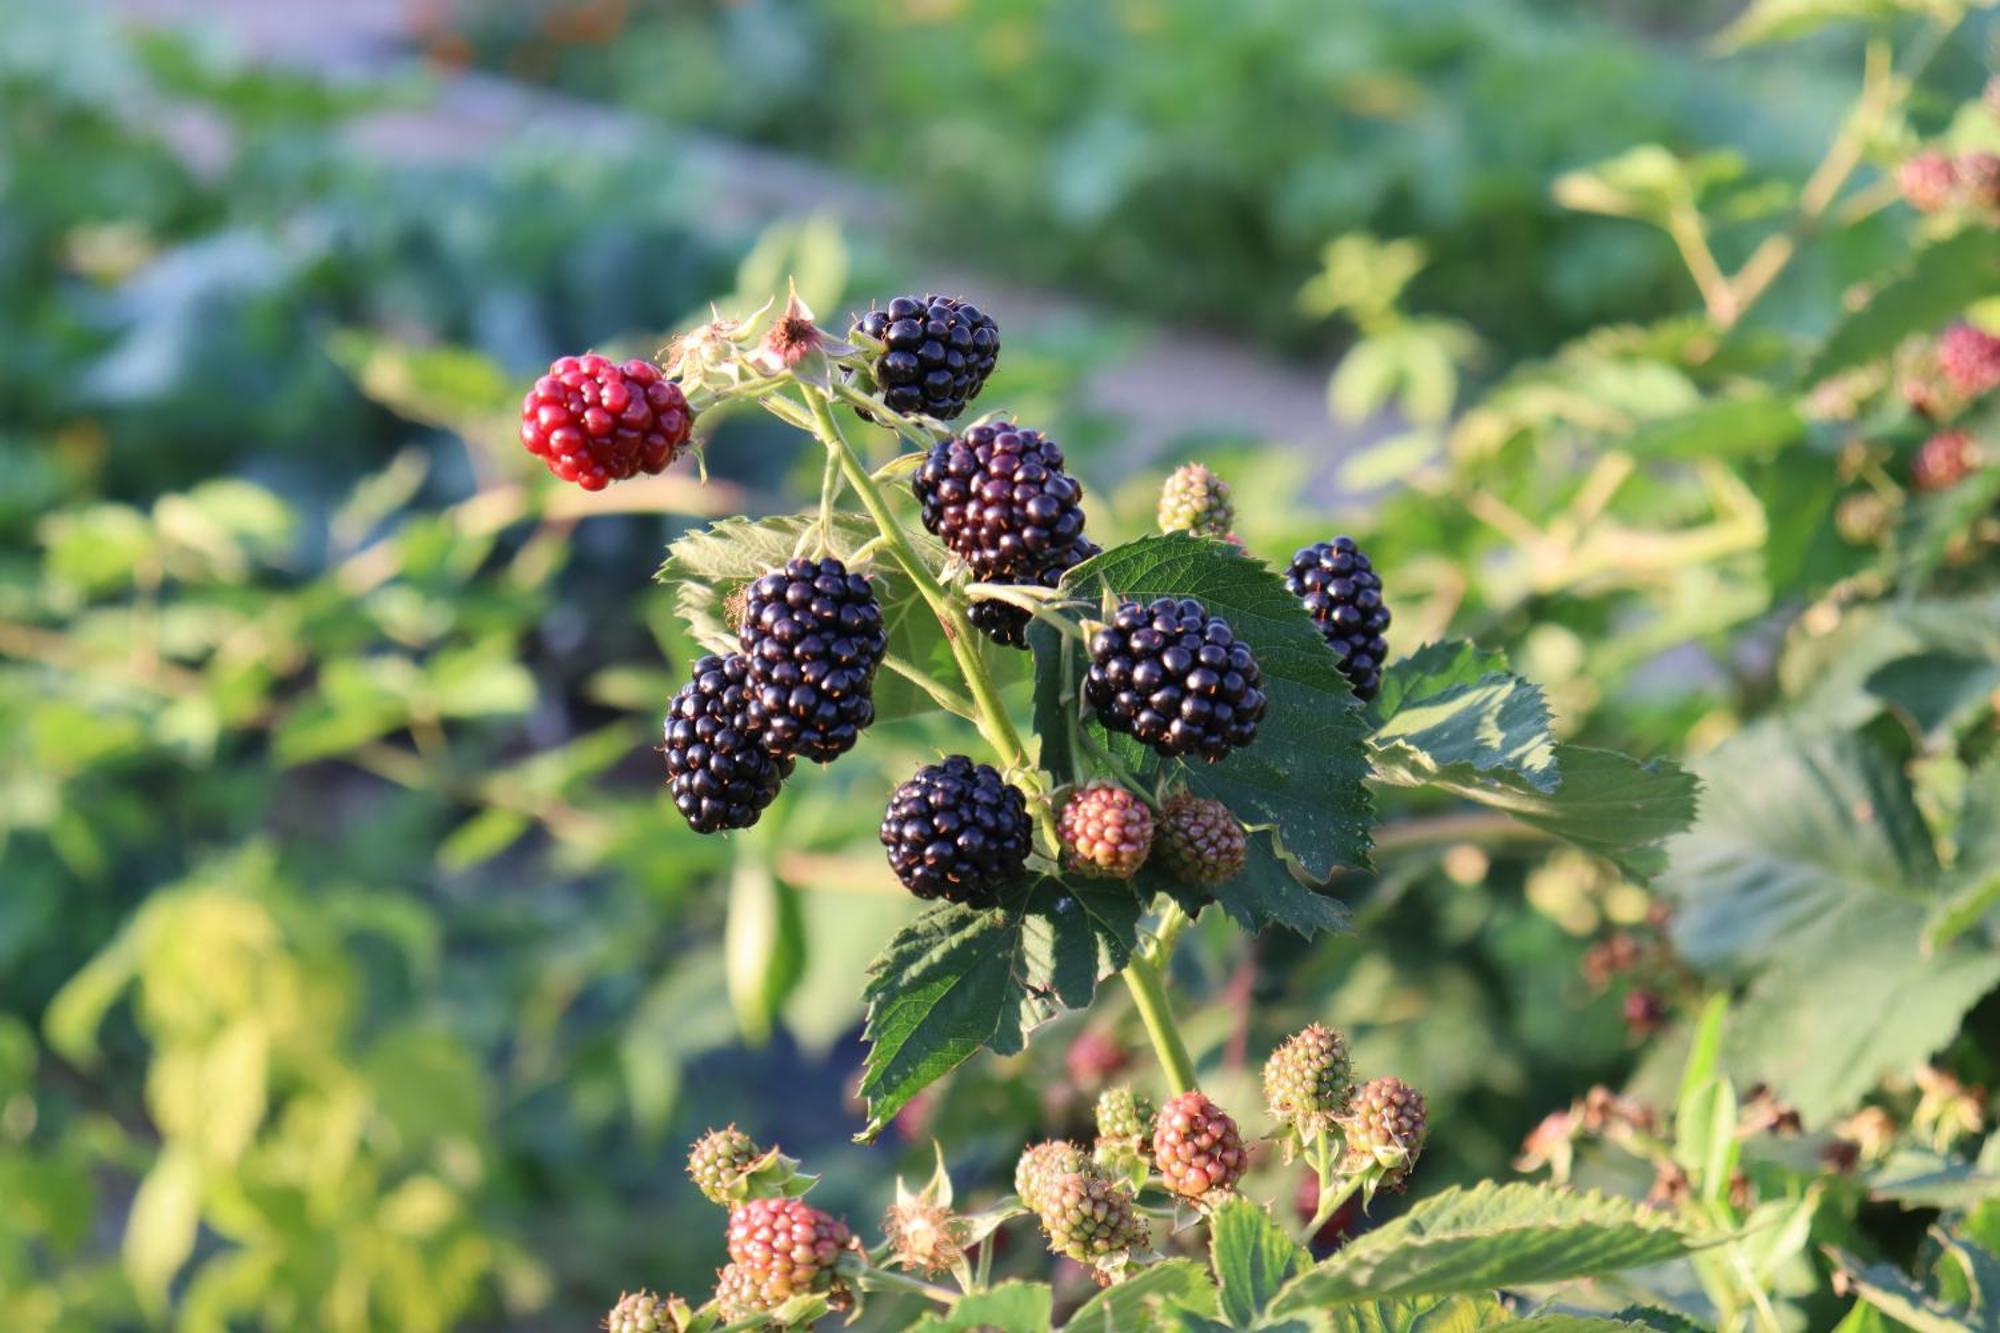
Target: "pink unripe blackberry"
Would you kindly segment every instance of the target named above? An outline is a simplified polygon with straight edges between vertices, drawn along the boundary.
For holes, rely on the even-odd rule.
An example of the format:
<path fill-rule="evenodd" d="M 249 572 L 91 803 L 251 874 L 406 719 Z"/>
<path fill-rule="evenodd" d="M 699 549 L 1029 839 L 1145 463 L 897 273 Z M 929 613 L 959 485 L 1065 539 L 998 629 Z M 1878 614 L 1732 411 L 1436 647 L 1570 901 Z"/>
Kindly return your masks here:
<path fill-rule="evenodd" d="M 733 1265 L 745 1273 L 761 1309 L 769 1309 L 796 1295 L 832 1290 L 836 1279 L 835 1264 L 852 1239 L 847 1225 L 797 1198 L 754 1198 L 738 1204 L 730 1214 L 726 1246 Z"/>
<path fill-rule="evenodd" d="M 595 354 L 557 359 L 524 398 L 521 414 L 521 438 L 528 451 L 543 459 L 552 475 L 592 491 L 641 473 L 658 474 L 673 462 L 690 437 L 693 417 L 681 388 L 650 363 L 636 358 L 619 365 Z"/>
<path fill-rule="evenodd" d="M 1152 844 L 1154 821 L 1150 810 L 1139 796 L 1110 782 L 1094 781 L 1072 794 L 1061 810 L 1059 829 L 1066 867 L 1087 876 L 1129 879 L 1146 859 Z"/>
<path fill-rule="evenodd" d="M 1897 184 L 1906 202 L 1919 212 L 1934 213 L 1944 210 L 1953 203 L 1958 183 L 1956 168 L 1950 156 L 1935 150 L 1923 150 L 1903 161 L 1897 172 Z"/>
<path fill-rule="evenodd" d="M 1401 1189 L 1427 1141 L 1428 1126 L 1425 1101 L 1421 1093 L 1391 1076 L 1367 1082 L 1356 1091 L 1348 1108 L 1337 1121 L 1346 1139 L 1341 1169 L 1351 1174 L 1364 1171 L 1380 1172 L 1380 1188 Z"/>
<path fill-rule="evenodd" d="M 1015 1175 L 1015 1193 L 1029 1210 L 1039 1214 L 1047 1209 L 1055 1180 L 1073 1173 L 1092 1171 L 1091 1156 L 1075 1143 L 1063 1140 L 1054 1140 L 1035 1144 L 1025 1149 L 1017 1163 Z"/>
<path fill-rule="evenodd" d="M 1950 430 L 1934 434 L 1918 450 L 1911 462 L 1910 477 L 1912 486 L 1918 491 L 1935 492 L 1946 490 L 1959 483 L 1979 465 L 1981 456 L 1977 442 L 1968 431 Z"/>
<path fill-rule="evenodd" d="M 1173 1098 L 1160 1110 L 1154 1134 L 1154 1163 L 1169 1190 L 1188 1198 L 1204 1201 L 1230 1192 L 1248 1166 L 1248 1155 L 1234 1120 L 1200 1091 L 1188 1091 Z"/>
<path fill-rule="evenodd" d="M 1988 211 L 2000 209 L 2000 156 L 1991 152 L 1979 151 L 1960 155 L 1955 164 L 1959 194 L 1964 204 L 1970 208 Z"/>
<path fill-rule="evenodd" d="M 1169 873 L 1183 882 L 1211 888 L 1235 877 L 1245 865 L 1248 834 L 1223 802 L 1182 792 L 1170 797 L 1163 807 L 1155 839 L 1156 852 Z"/>
<path fill-rule="evenodd" d="M 1937 364 L 1953 387 L 1972 398 L 1982 395 L 2000 385 L 2000 338 L 1967 324 L 1956 324 L 1945 330 L 1937 340 Z"/>

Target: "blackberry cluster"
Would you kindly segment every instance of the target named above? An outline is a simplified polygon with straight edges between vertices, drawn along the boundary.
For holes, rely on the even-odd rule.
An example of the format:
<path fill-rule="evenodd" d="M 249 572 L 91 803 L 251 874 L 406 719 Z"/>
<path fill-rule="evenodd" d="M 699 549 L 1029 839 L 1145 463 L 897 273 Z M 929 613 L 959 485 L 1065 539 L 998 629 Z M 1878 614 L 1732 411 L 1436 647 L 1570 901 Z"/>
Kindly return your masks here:
<path fill-rule="evenodd" d="M 1195 754 L 1212 762 L 1253 741 L 1266 705 L 1260 669 L 1248 645 L 1237 640 L 1228 623 L 1192 599 L 1163 598 L 1147 604 L 1126 600 L 1090 639 L 1085 694 L 1106 730 L 1132 735 L 1166 758 Z"/>
<path fill-rule="evenodd" d="M 1137 1212 L 1130 1189 L 1094 1171 L 1066 1173 L 1052 1180 L 1043 1207 L 1037 1211 L 1051 1250 L 1087 1265 L 1150 1243 L 1150 1228 Z"/>
<path fill-rule="evenodd" d="M 1153 1135 L 1154 1163 L 1168 1189 L 1187 1198 L 1202 1200 L 1230 1192 L 1248 1167 L 1248 1155 L 1234 1120 L 1200 1091 L 1188 1091 L 1173 1098 L 1161 1109 Z"/>
<path fill-rule="evenodd" d="M 749 707 L 747 659 L 737 653 L 726 657 L 707 655 L 696 661 L 690 679 L 670 703 L 664 726 L 664 751 L 672 800 L 694 830 L 701 833 L 750 827 L 774 799 L 794 766 L 790 757 L 776 756 L 765 750 Z"/>
<path fill-rule="evenodd" d="M 1346 1111 L 1336 1119 L 1346 1139 L 1342 1167 L 1348 1174 L 1372 1169 L 1380 1172 L 1380 1187 L 1394 1190 L 1403 1187 L 1424 1145 L 1428 1130 L 1425 1099 L 1419 1091 L 1391 1076 L 1372 1080 L 1356 1090 Z"/>
<path fill-rule="evenodd" d="M 866 368 L 887 407 L 903 415 L 923 413 L 942 421 L 956 419 L 983 387 L 995 366 L 1001 343 L 996 323 L 976 307 L 953 297 L 895 297 L 886 309 L 872 309 L 855 321 L 854 329 L 887 345 Z"/>
<path fill-rule="evenodd" d="M 995 768 L 963 756 L 951 756 L 939 763 L 925 766 L 892 793 L 878 832 L 898 879 L 919 899 L 941 898 L 978 907 L 993 906 L 1003 888 L 1021 876 L 1032 844 L 1032 828 L 1023 792 L 1003 780 Z"/>
<path fill-rule="evenodd" d="M 1227 882 L 1243 869 L 1247 853 L 1247 832 L 1223 802 L 1180 792 L 1168 799 L 1162 810 L 1155 845 L 1163 865 L 1177 880 L 1203 887 L 1212 887 Z"/>
<path fill-rule="evenodd" d="M 732 1280 L 726 1269 L 723 1284 L 731 1287 L 732 1298 L 751 1312 L 772 1310 L 794 1296 L 834 1289 L 837 1278 L 835 1267 L 841 1252 L 849 1247 L 852 1235 L 846 1225 L 820 1210 L 796 1198 L 755 1199 L 738 1204 L 731 1212 L 727 1233 L 727 1250 L 736 1275 Z"/>
<path fill-rule="evenodd" d="M 1297 1131 L 1302 1138 L 1308 1139 L 1332 1125 L 1336 1117 L 1346 1110 L 1353 1093 L 1352 1069 L 1345 1039 L 1340 1032 L 1315 1023 L 1292 1035 L 1272 1053 L 1262 1074 L 1268 1107 L 1273 1118 Z"/>
<path fill-rule="evenodd" d="M 1082 487 L 1066 473 L 1061 447 L 1038 432 L 1006 422 L 991 422 L 934 445 L 912 481 L 925 527 L 969 566 L 980 581 L 1027 581 L 1064 559 L 1083 532 Z"/>
<path fill-rule="evenodd" d="M 1067 1175 L 1093 1171 L 1091 1156 L 1076 1144 L 1062 1139 L 1033 1144 L 1018 1159 L 1015 1174 L 1015 1192 L 1025 1207 L 1038 1214 L 1046 1211 L 1052 1199 L 1056 1182 Z"/>
<path fill-rule="evenodd" d="M 725 1206 L 731 1204 L 744 1175 L 765 1157 L 765 1152 L 746 1134 L 733 1126 L 709 1131 L 691 1147 L 687 1167 L 688 1174 L 704 1197 L 717 1204 Z"/>
<path fill-rule="evenodd" d="M 1099 780 L 1082 787 L 1070 796 L 1061 809 L 1058 828 L 1066 867 L 1086 876 L 1129 880 L 1146 860 L 1152 844 L 1154 821 L 1150 810 L 1141 798 L 1114 783 Z"/>
<path fill-rule="evenodd" d="M 559 358 L 525 396 L 521 411 L 521 438 L 528 451 L 543 459 L 552 475 L 592 491 L 643 472 L 656 475 L 672 463 L 691 436 L 693 417 L 681 388 L 648 361 L 634 359 L 619 365 L 599 355 Z"/>
<path fill-rule="evenodd" d="M 1343 536 L 1298 550 L 1291 562 L 1285 580 L 1287 589 L 1300 598 L 1337 657 L 1340 671 L 1347 677 L 1356 695 L 1364 701 L 1375 698 L 1388 648 L 1383 634 L 1390 624 L 1391 614 L 1383 602 L 1381 581 L 1368 559 L 1350 537 Z"/>
<path fill-rule="evenodd" d="M 874 717 L 871 680 L 887 648 L 881 610 L 866 578 L 848 571 L 842 562 L 830 556 L 820 561 L 796 559 L 750 584 L 740 634 L 747 676 L 750 718 L 761 729 L 764 746 L 773 754 L 828 762 L 850 749 Z"/>
<path fill-rule="evenodd" d="M 968 620 L 989 638 L 1002 646 L 1023 648 L 1027 646 L 1026 631 L 1034 616 L 1026 609 L 998 600 L 988 599 L 975 602 L 968 609 Z M 1087 538 L 1080 537 L 1063 551 L 1062 555 L 1030 578 L 997 581 L 1022 586 L 1035 586 L 1052 590 L 1059 586 L 1062 578 L 1071 568 L 1100 553 L 1101 548 Z"/>

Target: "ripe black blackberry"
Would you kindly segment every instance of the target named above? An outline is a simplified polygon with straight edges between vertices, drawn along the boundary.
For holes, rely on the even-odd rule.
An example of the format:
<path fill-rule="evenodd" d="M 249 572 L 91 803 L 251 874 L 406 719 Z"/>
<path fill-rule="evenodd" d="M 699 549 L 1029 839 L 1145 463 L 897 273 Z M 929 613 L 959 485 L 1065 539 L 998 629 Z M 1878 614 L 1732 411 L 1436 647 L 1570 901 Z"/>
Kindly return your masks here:
<path fill-rule="evenodd" d="M 1002 889 L 1022 875 L 1032 843 L 1032 829 L 1024 795 L 989 765 L 976 763 L 964 756 L 950 756 L 939 763 L 925 766 L 891 795 L 878 834 L 898 879 L 918 898 L 948 900 L 984 908 L 996 902 Z"/>
<path fill-rule="evenodd" d="M 1034 581 L 1050 567 L 1075 562 L 1073 548 L 1085 530 L 1081 486 L 1065 472 L 1061 446 L 1038 432 L 1006 422 L 990 422 L 934 445 L 912 481 L 924 524 L 983 581 Z"/>
<path fill-rule="evenodd" d="M 869 582 L 833 557 L 817 561 L 799 558 L 751 583 L 739 636 L 748 666 L 749 713 L 770 753 L 828 762 L 848 750 L 874 718 L 871 679 L 887 647 L 882 615 Z"/>
<path fill-rule="evenodd" d="M 1230 626 L 1194 599 L 1161 598 L 1149 604 L 1126 600 L 1115 610 L 1109 623 L 1092 635 L 1085 694 L 1106 730 L 1130 734 L 1167 758 L 1195 754 L 1212 762 L 1253 741 L 1266 705 L 1260 668 L 1249 646 L 1237 640 Z"/>
<path fill-rule="evenodd" d="M 855 321 L 854 329 L 884 343 L 886 348 L 869 362 L 866 370 L 887 406 L 902 414 L 923 413 L 940 420 L 954 420 L 981 390 L 997 361 L 1001 341 L 996 323 L 976 307 L 955 298 L 929 295 L 894 298 L 885 309 L 871 309 Z"/>
<path fill-rule="evenodd" d="M 1003 601 L 988 599 L 974 602 L 968 609 L 967 615 L 972 625 L 1001 646 L 1025 649 L 1027 645 L 1026 631 L 1033 617 L 1028 610 Z M 1080 537 L 1066 549 L 1061 557 L 1027 580 L 1006 580 L 1019 586 L 1035 586 L 1050 589 L 1058 587 L 1062 578 L 1070 569 L 1100 553 L 1102 549 L 1087 538 Z"/>
<path fill-rule="evenodd" d="M 1368 559 L 1350 537 L 1342 536 L 1298 550 L 1292 560 L 1285 579 L 1287 589 L 1300 598 L 1339 660 L 1338 665 L 1359 698 L 1365 701 L 1375 698 L 1388 648 L 1384 635 L 1392 616 L 1383 601 L 1381 581 Z"/>
<path fill-rule="evenodd" d="M 751 827 L 774 799 L 794 767 L 791 758 L 772 755 L 764 748 L 750 714 L 748 687 L 749 664 L 742 655 L 704 656 L 695 663 L 691 676 L 669 706 L 664 725 L 664 751 L 672 800 L 696 833 Z"/>

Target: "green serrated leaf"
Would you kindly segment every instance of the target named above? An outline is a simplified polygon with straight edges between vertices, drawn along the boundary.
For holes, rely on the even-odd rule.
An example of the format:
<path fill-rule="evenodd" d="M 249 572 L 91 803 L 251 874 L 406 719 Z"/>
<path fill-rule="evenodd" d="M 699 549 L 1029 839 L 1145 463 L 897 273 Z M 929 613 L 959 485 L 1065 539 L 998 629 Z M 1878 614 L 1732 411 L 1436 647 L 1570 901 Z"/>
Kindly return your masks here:
<path fill-rule="evenodd" d="M 1236 1328 L 1249 1329 L 1283 1285 L 1311 1267 L 1311 1255 L 1280 1228 L 1263 1206 L 1239 1195 L 1222 1204 L 1210 1217 L 1210 1258 L 1219 1289 L 1219 1313 Z"/>
<path fill-rule="evenodd" d="M 1883 285 L 1866 304 L 1849 314 L 1827 339 L 1807 372 L 1807 381 L 1816 383 L 1843 370 L 1886 355 L 1912 334 L 1931 333 L 1962 312 L 1972 298 L 2000 290 L 2000 231 L 1974 226 L 1918 251 L 1909 268 Z"/>
<path fill-rule="evenodd" d="M 1924 945 L 1927 950 L 1941 949 L 1990 916 L 2000 905 L 2000 755 L 1993 755 L 1980 765 L 1969 780 L 1955 837 L 1958 851 L 1939 902 L 1933 907 L 1925 928 Z"/>
<path fill-rule="evenodd" d="M 1023 1050 L 1029 1031 L 1067 1007 L 1087 1006 L 1099 979 L 1123 967 L 1135 945 L 1139 905 L 1128 884 L 1114 881 L 1066 882 L 1044 877 L 1024 882 L 997 908 L 982 910 L 951 903 L 935 906 L 904 928 L 868 968 L 866 1038 L 870 1044 L 861 1087 L 871 1118 L 861 1138 L 870 1140 L 909 1098 L 984 1046 L 1004 1055 Z"/>
<path fill-rule="evenodd" d="M 1692 410 L 1643 423 L 1618 442 L 1618 447 L 1639 457 L 1686 459 L 1740 459 L 1766 456 L 1802 439 L 1806 423 L 1795 402 L 1764 389 L 1741 396 L 1711 400 Z"/>
<path fill-rule="evenodd" d="M 1195 1313 L 1215 1314 L 1216 1292 L 1204 1266 L 1190 1259 L 1171 1259 L 1142 1268 L 1116 1284 L 1096 1293 L 1076 1310 L 1064 1326 L 1065 1333 L 1114 1333 L 1147 1327 L 1162 1303 L 1170 1300 Z"/>
<path fill-rule="evenodd" d="M 1898 1203 L 1907 1209 L 1967 1210 L 2000 1197 L 2000 1172 L 1989 1171 L 1965 1159 L 1919 1149 L 1902 1148 L 1864 1177 L 1870 1198 Z"/>
<path fill-rule="evenodd" d="M 1149 537 L 1109 550 L 1071 571 L 1064 588 L 1087 599 L 1193 597 L 1225 620 L 1258 657 L 1269 705 L 1255 742 L 1216 764 L 1174 765 L 1196 793 L 1223 801 L 1248 824 L 1272 826 L 1285 853 L 1297 859 L 1314 882 L 1323 882 L 1338 866 L 1365 864 L 1372 807 L 1366 789 L 1365 718 L 1318 631 L 1275 573 L 1226 544 L 1175 534 Z M 1046 698 L 1058 689 L 1063 668 L 1060 653 L 1037 657 L 1038 696 Z M 1154 770 L 1160 761 L 1122 737 L 1111 737 L 1114 747 L 1136 766 Z M 1312 783 L 1299 782 L 1299 774 L 1313 774 Z"/>
<path fill-rule="evenodd" d="M 1052 1321 L 1053 1293 L 1047 1285 L 1022 1281 L 1006 1281 L 987 1289 L 962 1296 L 947 1312 L 929 1314 L 910 1328 L 909 1333 L 1047 1333 Z"/>
<path fill-rule="evenodd" d="M 1315 1328 L 1326 1333 L 1472 1333 L 1509 1322 L 1506 1310 L 1494 1296 L 1483 1294 L 1475 1296 L 1423 1297 L 1353 1301 L 1338 1305 L 1317 1314 Z"/>
<path fill-rule="evenodd" d="M 1486 774 L 1488 779 L 1548 794 L 1557 791 L 1561 781 L 1547 706 L 1538 687 L 1506 671 L 1504 657 L 1461 642 L 1430 644 L 1387 669 L 1375 711 L 1383 719 L 1371 740 L 1379 779 L 1402 785 L 1424 785 L 1447 773 L 1459 783 L 1476 783 Z"/>
<path fill-rule="evenodd" d="M 1646 1211 L 1627 1200 L 1545 1186 L 1486 1182 L 1471 1189 L 1452 1189 L 1417 1204 L 1408 1214 L 1360 1237 L 1330 1259 L 1288 1284 L 1272 1305 L 1272 1313 L 1302 1312 L 1326 1305 L 1395 1296 L 1466 1294 L 1601 1275 L 1664 1261 L 1686 1253 L 1699 1242 L 1668 1219 Z"/>
<path fill-rule="evenodd" d="M 1927 1293 L 1896 1268 L 1886 1263 L 1867 1263 L 1835 1249 L 1831 1254 L 1861 1298 L 1900 1324 L 1918 1333 L 1980 1333 L 1983 1325 L 1972 1312 L 1953 1309 Z"/>

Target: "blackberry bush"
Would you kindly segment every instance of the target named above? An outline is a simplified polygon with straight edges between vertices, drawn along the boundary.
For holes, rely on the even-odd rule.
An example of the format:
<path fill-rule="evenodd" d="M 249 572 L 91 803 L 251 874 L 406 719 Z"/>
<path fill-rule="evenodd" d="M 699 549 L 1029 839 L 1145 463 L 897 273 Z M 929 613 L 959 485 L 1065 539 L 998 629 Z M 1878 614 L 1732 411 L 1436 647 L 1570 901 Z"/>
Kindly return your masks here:
<path fill-rule="evenodd" d="M 976 764 L 966 756 L 952 756 L 939 763 L 925 766 L 893 792 L 878 833 L 897 878 L 917 897 L 981 905 L 994 903 L 1002 890 L 1022 876 L 1032 843 L 1032 828 L 1024 796 L 990 765 Z"/>
<path fill-rule="evenodd" d="M 673 803 L 697 833 L 750 827 L 778 795 L 783 781 L 792 773 L 793 759 L 768 752 L 753 718 L 748 691 L 749 667 L 745 657 L 734 653 L 725 657 L 710 655 L 697 659 L 689 679 L 670 704 L 665 723 L 664 751 Z"/>
<path fill-rule="evenodd" d="M 1124 601 L 1091 637 L 1085 695 L 1105 729 L 1132 735 L 1166 758 L 1194 755 L 1214 763 L 1253 741 L 1266 706 L 1261 672 L 1254 654 L 1221 617 L 1210 615 L 1198 600 L 1162 598 L 1148 604 Z"/>
<path fill-rule="evenodd" d="M 1300 549 L 1293 557 L 1286 574 L 1286 587 L 1302 602 L 1337 657 L 1339 668 L 1361 700 L 1372 700 L 1378 692 L 1388 647 L 1384 634 L 1390 623 L 1390 613 L 1383 601 L 1381 581 L 1368 559 L 1350 537 L 1343 536 Z"/>
<path fill-rule="evenodd" d="M 739 639 L 747 668 L 749 715 L 771 754 L 827 762 L 850 750 L 874 717 L 871 682 L 887 647 L 882 615 L 869 581 L 830 556 L 819 560 L 795 559 L 750 585 Z"/>
<path fill-rule="evenodd" d="M 619 365 L 595 354 L 558 359 L 528 393 L 521 409 L 521 440 L 529 452 L 541 458 L 555 477 L 593 491 L 642 473 L 659 474 L 674 461 L 691 436 L 693 417 L 682 388 L 649 362 L 634 360 Z"/>
<path fill-rule="evenodd" d="M 883 309 L 872 309 L 855 321 L 854 330 L 884 345 L 882 351 L 865 362 L 864 371 L 891 410 L 905 414 L 921 413 L 941 421 L 956 419 L 979 393 L 995 367 L 1000 349 L 1000 335 L 995 321 L 976 307 L 955 298 L 927 295 L 897 297 Z"/>

